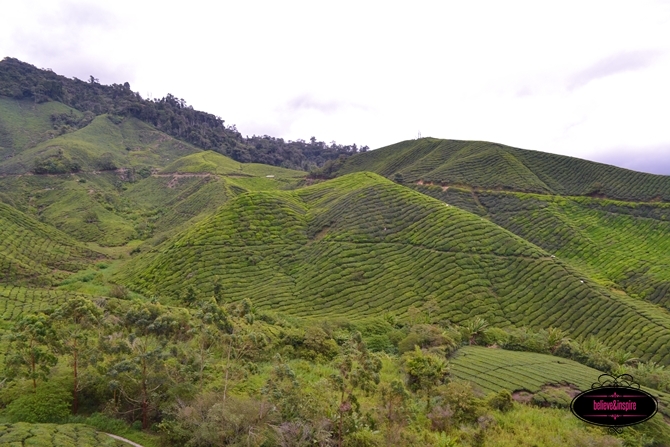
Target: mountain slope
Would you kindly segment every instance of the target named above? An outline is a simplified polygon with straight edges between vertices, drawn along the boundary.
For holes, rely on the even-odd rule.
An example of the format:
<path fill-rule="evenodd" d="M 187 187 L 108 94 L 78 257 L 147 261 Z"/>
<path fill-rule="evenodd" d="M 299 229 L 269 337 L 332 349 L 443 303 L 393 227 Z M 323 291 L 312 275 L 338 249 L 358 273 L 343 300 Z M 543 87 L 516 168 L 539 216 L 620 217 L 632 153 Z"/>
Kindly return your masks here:
<path fill-rule="evenodd" d="M 0 174 L 24 174 L 30 172 L 57 174 L 82 171 L 113 170 L 119 168 L 138 168 L 151 166 L 160 167 L 179 157 L 200 151 L 201 150 L 170 137 L 133 118 L 123 119 L 101 114 L 85 127 L 74 132 L 59 136 L 22 151 L 0 163 Z M 44 166 L 43 172 L 37 170 L 37 166 Z M 48 162 L 57 167 L 49 169 Z"/>
<path fill-rule="evenodd" d="M 0 203 L 0 282 L 12 284 L 28 283 L 40 285 L 49 285 L 52 272 L 58 270 L 73 272 L 83 268 L 89 261 L 103 256 L 84 247 L 62 233 L 45 224 L 33 219 L 5 204 Z"/>
<path fill-rule="evenodd" d="M 22 151 L 57 135 L 51 116 L 63 114 L 79 121 L 83 114 L 76 110 L 57 102 L 38 104 L 22 101 L 0 96 L 0 162 Z"/>
<path fill-rule="evenodd" d="M 638 201 L 650 201 L 655 200 L 670 201 L 670 176 L 664 176 L 642 173 L 570 157 L 514 148 L 494 143 L 423 138 L 419 140 L 410 140 L 348 158 L 339 172 L 343 174 L 362 171 L 370 171 L 391 178 L 399 174 L 406 183 L 432 183 L 444 186 L 463 185 L 486 189 L 500 189 L 571 196 L 588 195 Z"/>
<path fill-rule="evenodd" d="M 571 267 L 533 245 L 487 221 L 390 182 L 374 174 L 360 173 L 291 192 L 261 192 L 244 194 L 227 203 L 212 216 L 129 264 L 122 277 L 129 286 L 144 293 L 175 297 L 192 285 L 201 297 L 211 294 L 215 277 L 221 282 L 227 300 L 249 297 L 262 307 L 305 316 L 358 318 L 382 312 L 404 313 L 410 305 L 419 305 L 432 296 L 440 303 L 439 317 L 458 322 L 480 315 L 497 325 L 559 326 L 575 337 L 594 333 L 611 345 L 628 349 L 647 359 L 669 363 L 670 315 L 656 312 L 653 305 L 612 294 Z"/>

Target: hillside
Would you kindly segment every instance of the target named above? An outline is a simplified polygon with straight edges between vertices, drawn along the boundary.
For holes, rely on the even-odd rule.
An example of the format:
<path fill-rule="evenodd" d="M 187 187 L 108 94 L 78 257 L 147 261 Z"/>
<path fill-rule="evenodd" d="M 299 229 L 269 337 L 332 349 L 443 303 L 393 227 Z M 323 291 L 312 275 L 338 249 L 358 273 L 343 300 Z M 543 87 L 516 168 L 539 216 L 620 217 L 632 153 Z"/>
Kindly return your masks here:
<path fill-rule="evenodd" d="M 75 272 L 83 268 L 91 259 L 102 258 L 101 254 L 93 252 L 64 234 L 43 223 L 36 221 L 7 205 L 0 203 L 0 283 L 11 284 L 29 283 L 35 285 L 50 285 L 52 274 L 57 271 L 68 272 Z"/>
<path fill-rule="evenodd" d="M 176 227 L 206 211 L 212 212 L 229 197 L 243 191 L 262 189 L 291 188 L 304 176 L 304 172 L 257 164 L 243 164 L 211 151 L 204 151 L 167 135 L 137 119 L 102 115 L 81 127 L 20 151 L 0 162 L 0 200 L 38 218 L 46 220 L 59 229 L 83 242 L 94 242 L 104 246 L 120 246 L 134 239 L 144 239 Z"/>
<path fill-rule="evenodd" d="M 95 117 L 92 122 L 81 129 L 53 138 L 22 151 L 0 163 L 0 174 L 23 174 L 31 172 L 53 174 L 114 170 L 118 168 L 135 169 L 166 166 L 171 160 L 200 151 L 199 149 L 170 137 L 133 118 L 123 119 L 106 115 Z"/>
<path fill-rule="evenodd" d="M 59 131 L 55 128 L 52 116 L 65 116 L 77 122 L 83 119 L 83 113 L 57 102 L 38 104 L 22 101 L 0 96 L 0 162 L 57 135 Z"/>
<path fill-rule="evenodd" d="M 349 158 L 339 170 L 340 174 L 364 171 L 372 171 L 388 178 L 397 178 L 408 184 L 427 183 L 443 186 L 467 186 L 485 189 L 507 190 L 571 196 L 592 196 L 634 201 L 670 201 L 670 177 L 637 172 L 571 157 L 509 147 L 495 143 L 424 138 L 419 140 L 409 140 Z"/>
<path fill-rule="evenodd" d="M 358 318 L 383 312 L 404 313 L 411 304 L 419 306 L 431 297 L 440 303 L 435 317 L 460 322 L 479 315 L 499 326 L 561 327 L 573 337 L 595 334 L 613 347 L 629 350 L 642 358 L 669 363 L 670 353 L 665 345 L 670 339 L 670 315 L 655 312 L 653 307 L 612 293 L 548 253 L 481 218 L 402 187 L 373 174 L 360 173 L 291 192 L 246 193 L 225 204 L 217 213 L 130 263 L 123 277 L 129 286 L 143 293 L 174 298 L 191 285 L 203 297 L 213 294 L 213 278 L 218 278 L 229 301 L 251 296 L 260 307 L 298 315 Z M 649 332 L 643 337 L 636 331 L 642 326 Z"/>

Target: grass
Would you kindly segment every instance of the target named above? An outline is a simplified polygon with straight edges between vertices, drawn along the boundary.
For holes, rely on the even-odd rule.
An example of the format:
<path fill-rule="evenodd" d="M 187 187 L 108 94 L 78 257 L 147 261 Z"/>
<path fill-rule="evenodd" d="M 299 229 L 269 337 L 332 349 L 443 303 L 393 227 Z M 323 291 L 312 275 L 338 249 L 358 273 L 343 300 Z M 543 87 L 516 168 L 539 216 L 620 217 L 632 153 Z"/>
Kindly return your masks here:
<path fill-rule="evenodd" d="M 392 179 L 399 173 L 407 184 L 426 183 L 442 185 L 466 185 L 477 188 L 511 190 L 517 191 L 576 196 L 593 195 L 626 200 L 644 201 L 657 200 L 670 201 L 670 177 L 642 173 L 570 157 L 510 147 L 495 143 L 424 138 L 417 140 L 409 140 L 348 158 L 341 170 L 341 174 L 363 171 L 371 171 Z"/>

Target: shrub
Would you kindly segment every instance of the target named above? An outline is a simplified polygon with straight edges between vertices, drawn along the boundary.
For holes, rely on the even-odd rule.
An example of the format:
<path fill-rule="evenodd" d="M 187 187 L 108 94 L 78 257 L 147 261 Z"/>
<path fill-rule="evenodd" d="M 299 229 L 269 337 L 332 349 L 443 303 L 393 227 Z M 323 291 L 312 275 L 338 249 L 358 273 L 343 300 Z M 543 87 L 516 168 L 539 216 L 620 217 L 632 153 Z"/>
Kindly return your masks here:
<path fill-rule="evenodd" d="M 110 292 L 110 296 L 116 298 L 123 299 L 127 299 L 129 296 L 129 292 L 127 288 L 125 286 L 116 284 L 114 285 L 113 285 Z"/>
<path fill-rule="evenodd" d="M 493 409 L 498 410 L 504 412 L 511 410 L 513 407 L 513 401 L 511 393 L 507 390 L 502 390 L 497 393 L 491 396 L 488 401 L 488 405 Z"/>
<path fill-rule="evenodd" d="M 473 423 L 484 413 L 480 399 L 477 398 L 470 382 L 457 381 L 453 381 L 441 388 L 439 394 L 444 404 L 448 405 L 453 413 L 453 420 L 457 423 Z"/>
<path fill-rule="evenodd" d="M 6 413 L 11 422 L 45 423 L 62 423 L 66 421 L 70 413 L 71 397 L 67 387 L 57 384 L 48 383 L 41 386 L 34 392 L 29 392 L 19 397 L 7 406 Z"/>
<path fill-rule="evenodd" d="M 510 337 L 508 333 L 504 330 L 500 328 L 487 328 L 482 337 L 482 343 L 487 346 L 496 345 L 501 346 L 506 346 L 509 341 Z"/>

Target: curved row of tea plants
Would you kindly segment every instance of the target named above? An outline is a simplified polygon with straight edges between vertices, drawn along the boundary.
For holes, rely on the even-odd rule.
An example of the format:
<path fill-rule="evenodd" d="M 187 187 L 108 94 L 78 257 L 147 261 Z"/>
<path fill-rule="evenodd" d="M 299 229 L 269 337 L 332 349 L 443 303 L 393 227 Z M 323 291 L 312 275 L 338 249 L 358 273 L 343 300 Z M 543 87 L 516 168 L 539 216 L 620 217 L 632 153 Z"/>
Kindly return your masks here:
<path fill-rule="evenodd" d="M 27 446 L 44 447 L 128 447 L 127 443 L 115 440 L 106 434 L 98 432 L 93 428 L 78 424 L 67 424 L 63 425 L 51 424 L 32 424 L 19 422 L 11 424 L 0 424 L 0 445 L 11 447 Z"/>

